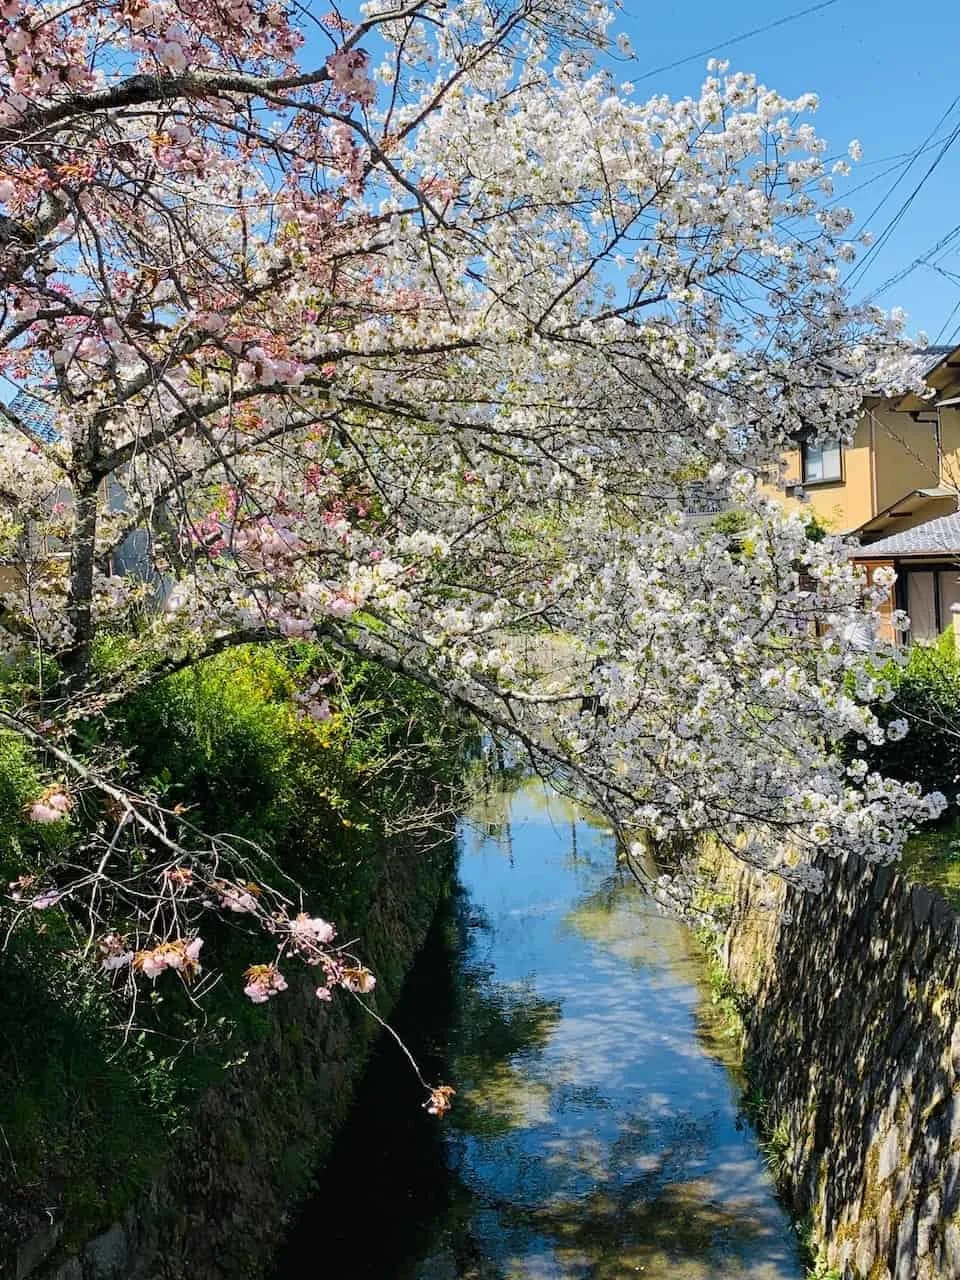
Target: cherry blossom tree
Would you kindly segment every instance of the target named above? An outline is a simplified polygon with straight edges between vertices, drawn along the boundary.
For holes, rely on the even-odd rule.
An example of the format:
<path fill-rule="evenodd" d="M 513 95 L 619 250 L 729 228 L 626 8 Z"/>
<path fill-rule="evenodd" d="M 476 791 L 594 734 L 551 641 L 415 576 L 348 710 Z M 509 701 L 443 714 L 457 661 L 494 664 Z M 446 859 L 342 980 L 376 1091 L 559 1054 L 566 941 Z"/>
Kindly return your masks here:
<path fill-rule="evenodd" d="M 72 730 L 136 687 L 240 642 L 313 636 L 417 678 L 560 769 L 610 814 L 626 840 L 715 834 L 744 858 L 816 887 L 815 850 L 895 858 L 912 823 L 943 803 L 870 773 L 837 744 L 883 735 L 870 705 L 890 695 L 875 654 L 843 640 L 888 594 L 890 582 L 863 583 L 836 539 L 810 540 L 803 520 L 764 495 L 792 441 L 846 434 L 863 390 L 894 378 L 900 322 L 850 303 L 840 283 L 851 216 L 830 198 L 847 160 L 832 160 L 808 120 L 816 98 L 786 99 L 749 76 L 712 65 L 698 98 L 637 100 L 605 4 L 571 0 L 372 0 L 350 16 L 277 0 L 2 0 L 4 75 L 0 105 L 0 266 L 5 283 L 0 373 L 23 393 L 1 412 L 0 491 L 7 498 L 0 645 L 9 664 L 32 664 L 30 694 L 3 707 L 0 724 L 41 749 L 59 779 L 30 811 L 36 822 L 61 821 L 79 788 L 100 791 L 116 817 L 87 873 L 69 885 L 29 886 L 34 906 L 101 890 L 126 829 L 155 847 L 166 901 L 259 913 L 286 950 L 323 966 L 324 983 L 366 989 L 365 970 L 335 953 L 325 921 L 253 899 L 218 847 L 201 870 L 198 835 L 81 758 Z M 97 938 L 105 969 L 146 974 L 200 966 L 198 925 L 189 911 L 131 949 L 119 922 Z M 692 488 L 704 484 L 743 514 L 739 540 L 683 513 Z M 95 661 L 100 636 L 127 636 L 126 664 L 106 682 Z M 276 964 L 250 970 L 248 995 L 264 1001 L 283 988 Z M 551 644 L 567 667 L 551 674 L 537 658 Z M 114 572 L 133 537 L 134 571 Z"/>

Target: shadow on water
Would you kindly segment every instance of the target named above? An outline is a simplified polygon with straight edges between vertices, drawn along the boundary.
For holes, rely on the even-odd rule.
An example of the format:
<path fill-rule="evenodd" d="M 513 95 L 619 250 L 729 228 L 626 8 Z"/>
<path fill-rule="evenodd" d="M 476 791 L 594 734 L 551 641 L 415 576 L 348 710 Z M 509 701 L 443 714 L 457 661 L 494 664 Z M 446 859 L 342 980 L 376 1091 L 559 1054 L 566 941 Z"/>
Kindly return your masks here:
<path fill-rule="evenodd" d="M 291 1234 L 274 1274 L 277 1280 L 293 1275 L 313 1275 L 303 1264 L 309 1257 L 329 1259 L 350 1260 L 342 1274 L 358 1280 L 410 1280 L 423 1274 L 418 1265 L 441 1241 L 456 1269 L 450 1275 L 507 1276 L 498 1270 L 474 1271 L 481 1262 L 481 1243 L 472 1237 L 470 1222 L 477 1200 L 447 1159 L 451 1130 L 423 1111 L 423 1091 L 389 1036 L 379 1038 L 348 1123 L 340 1137 L 312 1202 Z M 477 1097 L 468 1098 L 457 1118 L 460 1132 L 494 1133 L 510 1126 L 510 1109 L 496 1105 L 498 1092 L 507 1093 L 513 1056 L 536 1052 L 560 1010 L 520 991 L 497 991 L 488 966 L 468 956 L 465 941 L 470 930 L 482 927 L 482 919 L 459 888 L 440 910 L 393 1015 L 392 1024 L 416 1056 L 426 1079 L 451 1079 L 450 1044 L 457 1041 L 458 1091 L 463 1094 L 467 1080 L 489 1089 L 489 1105 L 480 1105 Z"/>
<path fill-rule="evenodd" d="M 634 884 L 610 874 L 616 863 L 610 834 L 536 783 L 528 783 L 508 798 L 487 799 L 463 834 L 459 888 L 438 918 L 392 1020 L 432 1079 L 451 1079 L 458 1091 L 452 1117 L 440 1124 L 421 1109 L 422 1093 L 393 1042 L 383 1037 L 314 1200 L 290 1236 L 275 1278 L 316 1275 L 333 1258 L 347 1280 L 611 1280 L 638 1275 L 676 1280 L 792 1280 L 802 1275 L 791 1230 L 774 1197 L 751 1130 L 743 1125 L 730 1073 L 697 1028 L 703 1000 L 702 971 L 685 928 L 660 913 Z"/>

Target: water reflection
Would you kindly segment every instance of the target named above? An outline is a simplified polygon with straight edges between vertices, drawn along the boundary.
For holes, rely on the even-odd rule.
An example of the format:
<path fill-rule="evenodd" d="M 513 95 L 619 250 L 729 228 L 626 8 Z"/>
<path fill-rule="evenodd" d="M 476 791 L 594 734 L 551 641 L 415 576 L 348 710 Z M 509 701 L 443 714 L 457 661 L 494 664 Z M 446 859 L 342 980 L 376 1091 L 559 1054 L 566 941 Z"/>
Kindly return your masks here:
<path fill-rule="evenodd" d="M 731 1076 L 696 1029 L 703 998 L 699 968 L 685 929 L 656 910 L 635 884 L 615 877 L 612 837 L 536 781 L 477 807 L 475 830 L 464 833 L 460 894 L 438 925 L 397 1012 L 397 1022 L 432 1074 L 452 1078 L 458 1089 L 455 1110 L 443 1126 L 425 1117 L 394 1046 L 382 1043 L 316 1205 L 332 1206 L 319 1256 L 315 1213 L 295 1231 L 277 1276 L 313 1274 L 304 1258 L 342 1256 L 350 1277 L 390 1280 L 609 1280 L 638 1275 L 685 1280 L 784 1280 L 801 1275 L 791 1231 L 774 1197 L 751 1132 L 740 1120 Z M 357 1188 L 358 1213 L 343 1208 L 343 1186 Z"/>

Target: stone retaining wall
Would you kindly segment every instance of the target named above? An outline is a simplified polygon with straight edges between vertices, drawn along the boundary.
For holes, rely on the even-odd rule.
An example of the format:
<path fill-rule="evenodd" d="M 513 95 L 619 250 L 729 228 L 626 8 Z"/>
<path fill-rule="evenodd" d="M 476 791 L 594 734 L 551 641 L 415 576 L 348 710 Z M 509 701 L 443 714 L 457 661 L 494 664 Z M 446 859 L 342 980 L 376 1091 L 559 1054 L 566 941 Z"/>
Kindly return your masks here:
<path fill-rule="evenodd" d="M 303 981 L 265 1009 L 271 1031 L 227 1081 L 206 1095 L 193 1112 L 191 1128 L 148 1197 L 71 1257 L 59 1242 L 62 1224 L 56 1223 L 23 1244 L 14 1260 L 0 1261 L 0 1275 L 27 1280 L 228 1280 L 262 1276 L 289 1219 L 304 1200 L 348 1110 L 378 1027 L 345 992 L 324 1007 L 312 995 L 317 982 Z M 399 994 L 402 982 L 423 944 L 441 894 L 452 880 L 453 846 L 425 851 L 391 851 L 385 862 L 364 928 L 363 954 L 378 977 L 376 1008 L 385 1017 Z"/>
<path fill-rule="evenodd" d="M 960 941 L 957 916 L 932 892 L 853 857 L 820 861 L 827 878 L 822 894 L 809 896 L 711 851 L 717 903 L 727 922 L 720 949 L 723 965 L 742 996 L 748 1070 L 771 1132 L 784 1154 L 784 1191 L 797 1215 L 809 1215 L 821 1256 L 847 1280 L 953 1280 L 960 1277 Z"/>

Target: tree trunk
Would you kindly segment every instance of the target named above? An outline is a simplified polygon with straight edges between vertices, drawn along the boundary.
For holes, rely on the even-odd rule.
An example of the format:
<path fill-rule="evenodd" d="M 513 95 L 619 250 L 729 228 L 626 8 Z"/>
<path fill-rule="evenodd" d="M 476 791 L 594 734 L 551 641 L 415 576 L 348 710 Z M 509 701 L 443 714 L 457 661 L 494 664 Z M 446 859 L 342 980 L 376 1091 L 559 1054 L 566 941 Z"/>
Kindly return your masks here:
<path fill-rule="evenodd" d="M 81 683 L 89 670 L 93 639 L 92 599 L 93 595 L 97 525 L 99 510 L 99 481 L 89 475 L 75 481 L 75 521 L 70 560 L 68 598 L 68 617 L 73 632 L 71 642 L 62 659 L 65 681 L 72 689 Z"/>

